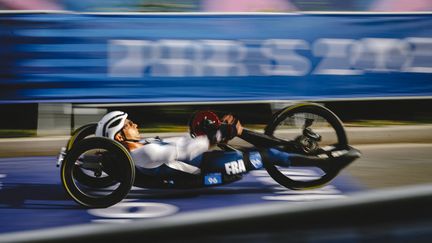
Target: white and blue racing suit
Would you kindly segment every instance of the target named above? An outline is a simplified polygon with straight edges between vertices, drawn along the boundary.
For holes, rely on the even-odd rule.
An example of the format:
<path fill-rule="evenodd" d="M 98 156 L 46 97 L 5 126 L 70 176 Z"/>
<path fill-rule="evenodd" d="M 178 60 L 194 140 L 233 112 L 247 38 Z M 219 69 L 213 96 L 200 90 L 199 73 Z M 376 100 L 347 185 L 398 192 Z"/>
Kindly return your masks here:
<path fill-rule="evenodd" d="M 229 175 L 241 174 L 251 170 L 259 169 L 263 167 L 261 155 L 258 151 L 248 151 L 246 159 L 243 153 L 239 151 L 219 151 L 221 150 L 208 151 L 210 143 L 207 136 L 200 136 L 193 138 L 187 135 L 180 137 L 146 139 L 141 142 L 145 145 L 130 152 L 138 169 L 146 174 L 161 175 L 175 171 L 180 171 L 188 174 L 197 175 L 210 172 L 218 172 Z M 275 149 L 269 149 L 267 153 L 274 163 L 287 167 L 290 165 L 289 154 Z"/>

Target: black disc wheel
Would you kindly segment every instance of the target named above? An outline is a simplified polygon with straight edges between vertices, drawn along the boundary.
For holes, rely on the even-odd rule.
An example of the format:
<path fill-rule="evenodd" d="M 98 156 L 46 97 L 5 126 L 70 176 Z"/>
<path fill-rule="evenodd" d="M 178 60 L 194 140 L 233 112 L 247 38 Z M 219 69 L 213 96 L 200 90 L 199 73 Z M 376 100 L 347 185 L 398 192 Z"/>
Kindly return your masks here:
<path fill-rule="evenodd" d="M 75 201 L 83 206 L 91 208 L 99 208 L 112 206 L 125 198 L 134 182 L 135 176 L 135 167 L 133 161 L 130 156 L 128 151 L 118 142 L 106 138 L 98 137 L 86 138 L 76 143 L 67 154 L 61 166 L 61 181 L 66 191 Z M 113 185 L 105 188 L 93 187 L 87 183 L 83 183 L 80 173 L 84 170 L 99 174 L 99 172 L 107 174 L 114 182 Z"/>
<path fill-rule="evenodd" d="M 115 184 L 115 181 L 108 175 L 106 173 L 96 174 L 93 171 L 82 168 L 76 168 L 75 174 L 77 181 L 78 179 L 81 183 L 90 187 L 102 188 L 109 187 Z M 96 123 L 90 123 L 79 128 L 75 130 L 68 142 L 66 147 L 66 151 L 70 150 L 80 141 L 87 138 L 94 136 L 97 125 Z"/>
<path fill-rule="evenodd" d="M 317 104 L 307 103 L 288 107 L 276 113 L 265 129 L 265 134 L 288 142 L 274 148 L 298 155 L 291 158 L 291 166 L 288 168 L 279 166 L 271 161 L 264 150 L 261 152 L 265 169 L 274 180 L 280 184 L 288 188 L 297 190 L 302 189 L 308 189 L 323 186 L 335 177 L 340 171 L 330 166 L 310 166 L 301 162 L 306 161 L 320 161 L 319 155 L 326 151 L 336 148 L 344 148 L 348 147 L 347 137 L 341 121 L 335 114 L 326 108 Z M 301 167 L 308 167 L 308 171 Z"/>

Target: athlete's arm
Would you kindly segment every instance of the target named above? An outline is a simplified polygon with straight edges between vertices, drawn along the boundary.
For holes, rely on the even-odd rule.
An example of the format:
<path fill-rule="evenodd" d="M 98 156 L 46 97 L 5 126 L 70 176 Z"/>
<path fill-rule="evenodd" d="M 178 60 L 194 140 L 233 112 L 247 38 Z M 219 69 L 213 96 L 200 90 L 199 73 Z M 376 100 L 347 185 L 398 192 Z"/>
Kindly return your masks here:
<path fill-rule="evenodd" d="M 208 138 L 205 136 L 201 136 L 194 138 L 187 136 L 182 137 L 178 137 L 166 138 L 162 140 L 155 140 L 141 147 L 131 151 L 132 157 L 136 165 L 145 168 L 155 168 L 161 166 L 162 164 L 174 161 L 181 161 L 187 163 L 208 150 L 210 144 Z"/>

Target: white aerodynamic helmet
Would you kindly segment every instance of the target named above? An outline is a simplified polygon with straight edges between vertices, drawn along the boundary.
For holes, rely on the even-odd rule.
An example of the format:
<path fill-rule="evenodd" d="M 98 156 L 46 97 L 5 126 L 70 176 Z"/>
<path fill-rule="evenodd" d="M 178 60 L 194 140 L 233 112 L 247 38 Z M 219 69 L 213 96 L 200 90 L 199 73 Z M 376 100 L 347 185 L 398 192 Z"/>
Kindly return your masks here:
<path fill-rule="evenodd" d="M 114 140 L 114 136 L 124 127 L 125 121 L 128 115 L 127 113 L 120 111 L 113 111 L 108 113 L 98 122 L 96 130 L 95 135 L 101 137 L 106 137 Z"/>

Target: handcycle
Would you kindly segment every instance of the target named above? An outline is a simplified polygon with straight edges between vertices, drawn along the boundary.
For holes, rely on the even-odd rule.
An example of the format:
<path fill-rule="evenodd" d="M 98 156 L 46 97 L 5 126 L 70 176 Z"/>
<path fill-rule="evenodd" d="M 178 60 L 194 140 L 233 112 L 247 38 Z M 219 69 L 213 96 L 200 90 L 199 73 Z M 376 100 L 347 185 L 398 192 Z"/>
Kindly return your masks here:
<path fill-rule="evenodd" d="M 269 174 L 276 182 L 285 187 L 294 190 L 309 189 L 325 185 L 337 176 L 341 170 L 360 156 L 360 152 L 348 144 L 347 136 L 342 123 L 338 117 L 328 109 L 320 105 L 312 103 L 303 103 L 286 107 L 275 113 L 265 128 L 263 133 L 245 128 L 240 138 L 254 146 L 260 153 L 264 167 Z M 118 203 L 126 197 L 133 186 L 145 188 L 171 188 L 175 189 L 208 187 L 226 184 L 240 180 L 245 173 L 229 174 L 203 167 L 199 175 L 186 174 L 170 174 L 159 176 L 150 175 L 143 173 L 136 167 L 128 150 L 118 142 L 107 138 L 94 136 L 97 124 L 92 122 L 75 130 L 68 142 L 59 155 L 57 165 L 60 169 L 62 185 L 69 196 L 79 204 L 85 207 L 93 208 L 108 207 Z M 286 174 L 284 168 L 273 163 L 266 152 L 270 148 L 288 152 L 291 164 L 289 168 L 304 167 L 312 167 L 319 171 L 319 175 L 315 177 L 306 179 L 298 179 Z M 201 127 L 206 124 L 217 126 L 223 123 L 213 111 L 197 111 L 191 118 L 189 122 L 189 131 L 191 136 L 198 136 L 202 132 Z M 239 151 L 244 152 L 243 148 L 227 143 L 219 143 L 218 147 L 223 151 Z"/>

